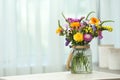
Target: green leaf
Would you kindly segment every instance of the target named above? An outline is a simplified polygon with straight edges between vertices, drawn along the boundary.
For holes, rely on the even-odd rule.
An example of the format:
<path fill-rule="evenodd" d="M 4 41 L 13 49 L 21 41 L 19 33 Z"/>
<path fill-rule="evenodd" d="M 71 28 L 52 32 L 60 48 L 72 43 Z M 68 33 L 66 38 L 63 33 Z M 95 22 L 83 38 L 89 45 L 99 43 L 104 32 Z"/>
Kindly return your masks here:
<path fill-rule="evenodd" d="M 86 18 L 86 20 L 87 20 L 89 16 L 93 13 L 94 13 L 96 12 L 92 11 L 90 12 L 89 12 Z"/>
<path fill-rule="evenodd" d="M 66 18 L 63 13 L 62 11 L 62 15 L 65 20 L 66 20 Z"/>
<path fill-rule="evenodd" d="M 101 27 L 102 25 L 103 24 L 107 22 L 115 22 L 111 20 L 104 20 L 106 21 L 102 21 L 100 25 Z"/>
<path fill-rule="evenodd" d="M 60 20 L 58 20 L 58 26 L 61 27 L 60 22 Z"/>

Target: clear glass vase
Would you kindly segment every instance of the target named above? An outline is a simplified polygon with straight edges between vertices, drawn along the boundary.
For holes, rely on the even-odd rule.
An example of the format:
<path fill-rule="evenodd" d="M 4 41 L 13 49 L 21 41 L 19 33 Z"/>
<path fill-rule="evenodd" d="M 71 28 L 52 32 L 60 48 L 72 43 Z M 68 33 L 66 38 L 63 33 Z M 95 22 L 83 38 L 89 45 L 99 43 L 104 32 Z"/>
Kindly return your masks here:
<path fill-rule="evenodd" d="M 73 54 L 71 62 L 71 73 L 77 73 L 75 74 L 86 73 L 91 73 L 92 71 L 92 55 L 91 51 L 90 46 L 74 46 L 73 49 L 72 56 Z"/>

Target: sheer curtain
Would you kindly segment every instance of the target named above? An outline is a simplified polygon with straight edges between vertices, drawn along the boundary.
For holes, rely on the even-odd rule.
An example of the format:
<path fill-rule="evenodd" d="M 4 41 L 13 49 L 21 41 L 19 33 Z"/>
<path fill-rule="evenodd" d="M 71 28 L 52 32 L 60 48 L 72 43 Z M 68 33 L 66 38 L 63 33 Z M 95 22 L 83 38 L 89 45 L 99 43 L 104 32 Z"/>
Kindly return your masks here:
<path fill-rule="evenodd" d="M 120 48 L 120 26 L 119 28 L 120 24 L 120 8 L 119 10 L 120 4 L 119 6 L 120 0 L 100 0 L 100 5 L 101 3 L 100 8 L 100 17 L 103 19 L 111 19 L 115 21 L 114 23 L 108 23 L 108 24 L 113 26 L 113 32 L 111 33 L 106 32 L 102 33 L 104 34 L 104 38 L 102 39 L 101 44 L 113 44 L 116 48 Z"/>
<path fill-rule="evenodd" d="M 64 69 L 65 63 L 69 50 L 69 49 L 64 46 L 64 39 L 60 37 L 55 34 L 55 31 L 57 27 L 57 20 L 59 19 L 63 20 L 61 13 L 62 12 L 68 17 L 79 17 L 79 16 L 87 14 L 90 10 L 95 10 L 96 6 L 96 4 L 95 0 L 90 1 L 88 0 L 74 0 L 76 1 L 70 0 L 20 0 L 0 0 L 0 76 L 14 75 L 21 74 L 25 74 L 40 73 L 44 72 L 63 71 Z M 92 6 L 90 2 L 92 2 Z"/>

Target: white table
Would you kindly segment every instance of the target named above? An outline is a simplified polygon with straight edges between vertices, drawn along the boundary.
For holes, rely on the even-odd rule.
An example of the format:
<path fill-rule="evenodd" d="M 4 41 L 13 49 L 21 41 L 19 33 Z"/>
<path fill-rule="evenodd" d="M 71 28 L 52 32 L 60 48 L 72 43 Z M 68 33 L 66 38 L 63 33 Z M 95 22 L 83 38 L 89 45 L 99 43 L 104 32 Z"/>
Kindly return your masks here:
<path fill-rule="evenodd" d="M 119 74 L 115 74 L 102 72 L 97 72 L 95 71 L 91 74 L 72 74 L 69 72 L 60 72 L 50 73 L 46 73 L 36 74 L 26 75 L 12 76 L 0 77 L 0 80 L 95 80 L 104 79 L 108 79 L 119 78 L 118 80 L 120 80 L 120 76 Z"/>

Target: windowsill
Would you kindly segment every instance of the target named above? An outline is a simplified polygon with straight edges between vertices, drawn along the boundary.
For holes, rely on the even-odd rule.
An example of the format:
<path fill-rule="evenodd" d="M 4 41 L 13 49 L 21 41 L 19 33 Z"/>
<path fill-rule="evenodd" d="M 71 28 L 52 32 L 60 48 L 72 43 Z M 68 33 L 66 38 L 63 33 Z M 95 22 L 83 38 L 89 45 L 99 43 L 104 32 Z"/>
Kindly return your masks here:
<path fill-rule="evenodd" d="M 105 72 L 117 74 L 120 74 L 120 70 L 111 70 L 107 68 L 101 68 L 97 65 L 94 64 L 93 69 L 96 71 Z"/>

